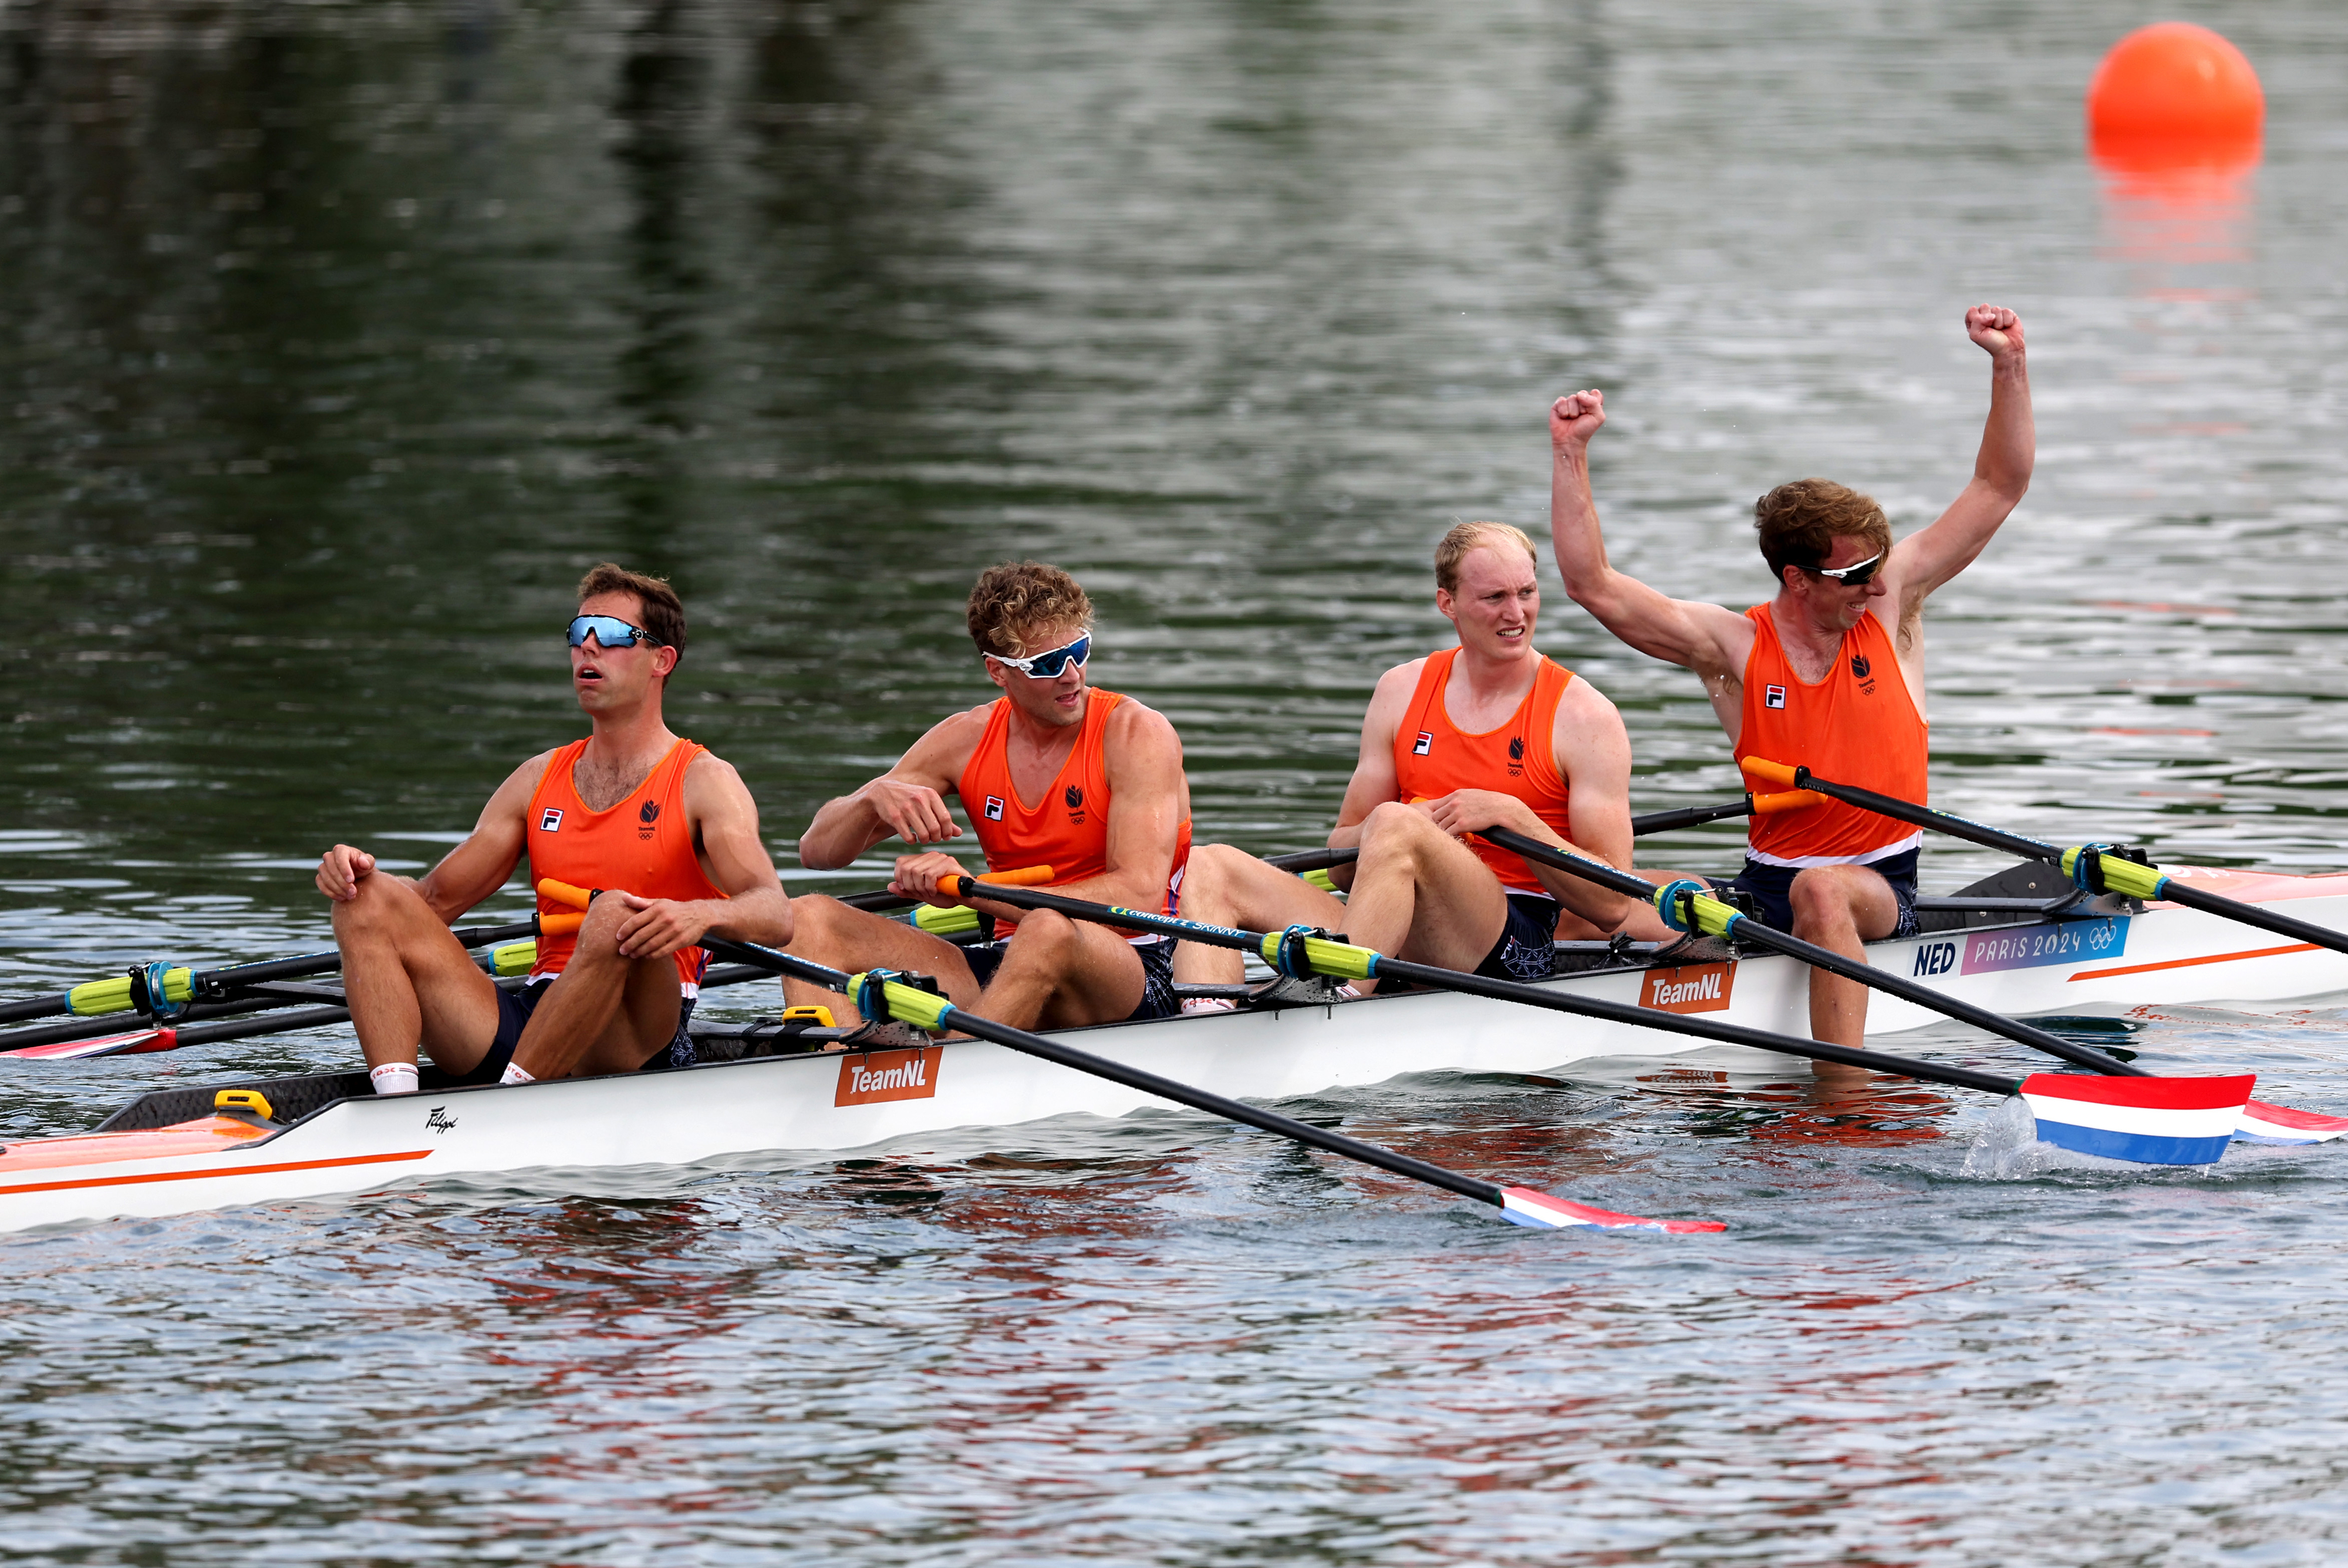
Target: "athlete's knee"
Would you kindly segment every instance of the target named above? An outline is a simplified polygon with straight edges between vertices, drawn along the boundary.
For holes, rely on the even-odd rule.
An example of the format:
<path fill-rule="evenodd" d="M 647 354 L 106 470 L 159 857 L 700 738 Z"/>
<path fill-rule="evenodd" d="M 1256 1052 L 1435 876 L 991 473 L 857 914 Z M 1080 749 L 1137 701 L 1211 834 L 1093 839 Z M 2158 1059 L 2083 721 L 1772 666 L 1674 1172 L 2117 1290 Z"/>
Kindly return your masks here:
<path fill-rule="evenodd" d="M 625 962 L 618 948 L 619 932 L 633 913 L 620 898 L 609 896 L 596 898 L 590 907 L 577 933 L 572 963 Z"/>
<path fill-rule="evenodd" d="M 808 895 L 792 898 L 789 907 L 793 920 L 790 940 L 784 945 L 787 950 L 800 957 L 813 957 L 819 950 L 829 952 L 837 946 L 843 917 L 858 913 L 836 899 L 823 895 Z"/>
<path fill-rule="evenodd" d="M 1056 964 L 1072 954 L 1083 938 L 1076 922 L 1055 911 L 1031 911 L 1023 916 L 1005 949 L 1004 964 Z"/>
<path fill-rule="evenodd" d="M 1403 802 L 1385 802 L 1373 808 L 1361 825 L 1361 843 L 1363 855 L 1383 854 L 1419 844 L 1430 835 L 1440 835 L 1426 814 Z"/>
<path fill-rule="evenodd" d="M 1253 858 L 1229 845 L 1211 844 L 1194 845 L 1185 865 L 1179 892 L 1181 907 L 1186 917 L 1212 923 L 1227 923 L 1239 879 L 1244 869 L 1239 863 Z"/>
<path fill-rule="evenodd" d="M 336 901 L 332 907 L 332 925 L 338 939 L 388 931 L 419 913 L 429 915 L 429 908 L 412 886 L 396 877 L 379 872 L 357 880 L 353 899 Z"/>
<path fill-rule="evenodd" d="M 1853 900 L 1850 890 L 1842 879 L 1817 867 L 1799 871 L 1789 886 L 1787 897 L 1797 927 L 1828 928 L 1849 923 L 1853 920 Z"/>

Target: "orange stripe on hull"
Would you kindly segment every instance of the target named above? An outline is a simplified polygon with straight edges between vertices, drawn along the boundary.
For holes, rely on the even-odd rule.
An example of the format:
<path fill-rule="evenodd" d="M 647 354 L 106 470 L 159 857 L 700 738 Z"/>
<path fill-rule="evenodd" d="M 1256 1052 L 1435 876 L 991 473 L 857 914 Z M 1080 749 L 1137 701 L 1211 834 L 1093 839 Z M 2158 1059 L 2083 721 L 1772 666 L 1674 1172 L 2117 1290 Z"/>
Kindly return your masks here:
<path fill-rule="evenodd" d="M 0 1187 L 0 1198 L 18 1194 L 71 1190 L 109 1186 L 313 1170 L 375 1163 L 414 1161 L 428 1158 L 431 1149 L 408 1152 L 194 1171 L 120 1175 L 13 1185 Z"/>
<path fill-rule="evenodd" d="M 2073 981 L 2124 976 L 2190 967 L 2319 950 L 2316 945 L 2303 943 L 2252 950 L 2078 972 L 2068 978 Z"/>

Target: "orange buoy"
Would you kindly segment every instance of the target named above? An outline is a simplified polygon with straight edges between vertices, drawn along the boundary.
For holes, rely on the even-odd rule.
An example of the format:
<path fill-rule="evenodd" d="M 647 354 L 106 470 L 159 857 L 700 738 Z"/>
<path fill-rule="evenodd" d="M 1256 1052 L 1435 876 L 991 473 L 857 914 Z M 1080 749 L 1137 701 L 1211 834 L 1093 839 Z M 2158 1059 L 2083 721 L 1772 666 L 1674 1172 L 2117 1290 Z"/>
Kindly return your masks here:
<path fill-rule="evenodd" d="M 2090 151 L 2106 167 L 2243 165 L 2257 161 L 2262 130 L 2265 100 L 2256 72 L 2240 50 L 2216 32 L 2188 23 L 2166 22 L 2142 27 L 2116 43 L 2101 63 L 2086 91 Z"/>

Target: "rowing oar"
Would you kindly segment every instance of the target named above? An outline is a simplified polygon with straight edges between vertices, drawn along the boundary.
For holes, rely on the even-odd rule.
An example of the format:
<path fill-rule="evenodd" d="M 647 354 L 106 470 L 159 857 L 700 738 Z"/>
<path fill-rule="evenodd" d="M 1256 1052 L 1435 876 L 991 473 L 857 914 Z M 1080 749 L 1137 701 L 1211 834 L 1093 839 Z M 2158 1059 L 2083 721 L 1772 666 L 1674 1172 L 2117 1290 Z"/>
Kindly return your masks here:
<path fill-rule="evenodd" d="M 1401 960 L 1298 926 L 1280 933 L 1248 932 L 1024 889 L 982 889 L 952 876 L 939 880 L 947 897 L 969 897 L 1256 953 L 1282 975 L 1410 982 L 1583 1017 L 1862 1068 L 1916 1080 L 2024 1099 L 2036 1120 L 2039 1140 L 2076 1152 L 2147 1164 L 2208 1164 L 2219 1159 L 2254 1087 L 2255 1075 L 2174 1079 L 2133 1075 L 2124 1083 L 2090 1081 L 2073 1074 L 2039 1073 L 2019 1080 L 1586 997 L 1564 990 Z"/>
<path fill-rule="evenodd" d="M 1762 947 L 2000 1035 L 2095 1072 L 2124 1076 L 2151 1076 L 2146 1071 L 2038 1029 L 1770 927 L 1712 895 L 1707 886 L 1688 877 L 1660 886 L 1596 860 L 1556 849 L 1509 829 L 1494 827 L 1478 831 L 1478 835 L 1509 852 L 1653 905 L 1673 929 Z"/>
<path fill-rule="evenodd" d="M 897 971 L 876 969 L 852 975 L 761 946 L 706 938 L 701 946 L 716 956 L 802 979 L 850 996 L 866 1019 L 889 1018 L 934 1034 L 954 1030 L 1229 1121 L 1236 1122 L 1498 1207 L 1510 1223 L 1535 1228 L 1649 1228 L 1680 1235 L 1725 1230 L 1719 1222 L 1643 1218 L 1582 1204 L 1528 1187 L 1498 1185 L 1166 1078 L 959 1009 Z"/>
<path fill-rule="evenodd" d="M 1745 758 L 1743 769 L 1769 782 L 1797 781 L 1803 788 L 1882 815 L 1990 847 L 2056 866 L 2080 888 L 2091 894 L 2112 893 L 2142 900 L 2170 902 L 2285 936 L 2304 943 L 2348 954 L 2348 934 L 2201 890 L 2110 844 L 2091 844 L 2065 848 L 1994 828 L 1918 804 L 1862 788 L 1817 779 L 1806 766 L 1784 764 L 1757 758 Z"/>
<path fill-rule="evenodd" d="M 1677 808 L 1632 817 L 1633 837 L 1663 833 L 1731 818 L 1807 808 L 1822 803 L 1822 795 L 1800 790 L 1768 794 L 1747 794 L 1732 802 Z M 1293 852 L 1264 856 L 1263 863 L 1274 868 L 1291 871 L 1303 876 L 1355 862 L 1359 848 L 1347 846 Z M 920 901 L 885 890 L 848 895 L 839 900 L 850 907 L 874 912 L 889 912 L 917 905 Z M 950 917 L 961 912 L 922 904 L 915 923 L 933 934 L 949 935 L 974 927 L 974 921 L 956 921 Z M 986 873 L 980 879 L 994 881 L 1025 873 Z"/>
<path fill-rule="evenodd" d="M 0 1004 L 0 1024 L 67 1015 L 90 1019 L 134 1009 L 169 1017 L 184 1006 L 229 998 L 239 989 L 335 972 L 343 966 L 339 951 L 327 951 L 201 970 L 160 962 L 139 966 L 134 973 L 77 985 L 63 993 Z M 542 922 L 533 920 L 490 927 L 460 927 L 451 932 L 467 948 L 561 932 L 557 924 L 571 917 L 558 916 Z"/>
<path fill-rule="evenodd" d="M 1586 857 L 1560 851 L 1508 829 L 1493 827 L 1478 835 L 1508 851 L 1653 904 L 1672 927 L 1762 947 L 2105 1075 L 2148 1078 L 2146 1070 L 2123 1063 L 2038 1028 L 1779 931 L 1714 897 L 1694 879 L 1683 878 L 1660 886 Z M 2240 1128 L 2245 1137 L 2267 1142 L 2323 1142 L 2348 1133 L 2348 1119 L 2249 1101 Z"/>
<path fill-rule="evenodd" d="M 153 1027 L 118 1035 L 26 1046 L 0 1051 L 0 1060 L 61 1061 L 159 1052 L 258 1036 L 333 1026 L 349 1021 L 349 1012 L 345 1007 L 331 1006 L 267 1013 L 263 1016 Z M 770 971 L 761 968 L 732 966 L 710 969 L 699 983 L 705 989 L 770 978 Z M 520 984 L 520 977 L 506 977 L 507 985 Z"/>

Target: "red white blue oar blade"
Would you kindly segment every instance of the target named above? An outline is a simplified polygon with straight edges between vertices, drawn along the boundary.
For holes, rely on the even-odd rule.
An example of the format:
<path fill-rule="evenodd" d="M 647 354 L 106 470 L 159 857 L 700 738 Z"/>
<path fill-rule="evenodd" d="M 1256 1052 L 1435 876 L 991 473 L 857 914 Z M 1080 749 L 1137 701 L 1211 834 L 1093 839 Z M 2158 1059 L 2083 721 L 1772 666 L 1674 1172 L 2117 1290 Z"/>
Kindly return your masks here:
<path fill-rule="evenodd" d="M 2238 1119 L 2234 1137 L 2239 1141 L 2261 1143 L 2301 1144 L 2328 1142 L 2348 1133 L 2348 1118 L 2296 1110 L 2251 1099 Z"/>
<path fill-rule="evenodd" d="M 2255 1074 L 2180 1078 L 2107 1077 L 2083 1074 L 2037 1073 L 2024 1080 L 2019 1091 L 2035 1118 L 2039 1141 L 2079 1153 L 2137 1163 L 2168 1165 L 2206 1165 L 2218 1162 L 2231 1139 L 2255 1084 Z"/>
<path fill-rule="evenodd" d="M 171 1028 L 158 1028 L 93 1039 L 57 1042 L 0 1051 L 0 1058 L 52 1061 L 170 1050 L 177 1048 L 177 1030 Z"/>
<path fill-rule="evenodd" d="M 1686 1220 L 1660 1220 L 1622 1214 L 1572 1202 L 1534 1189 L 1516 1186 L 1500 1188 L 1503 1214 L 1509 1223 L 1534 1228 L 1647 1228 L 1672 1234 L 1716 1233 L 1725 1229 L 1722 1222 Z"/>

